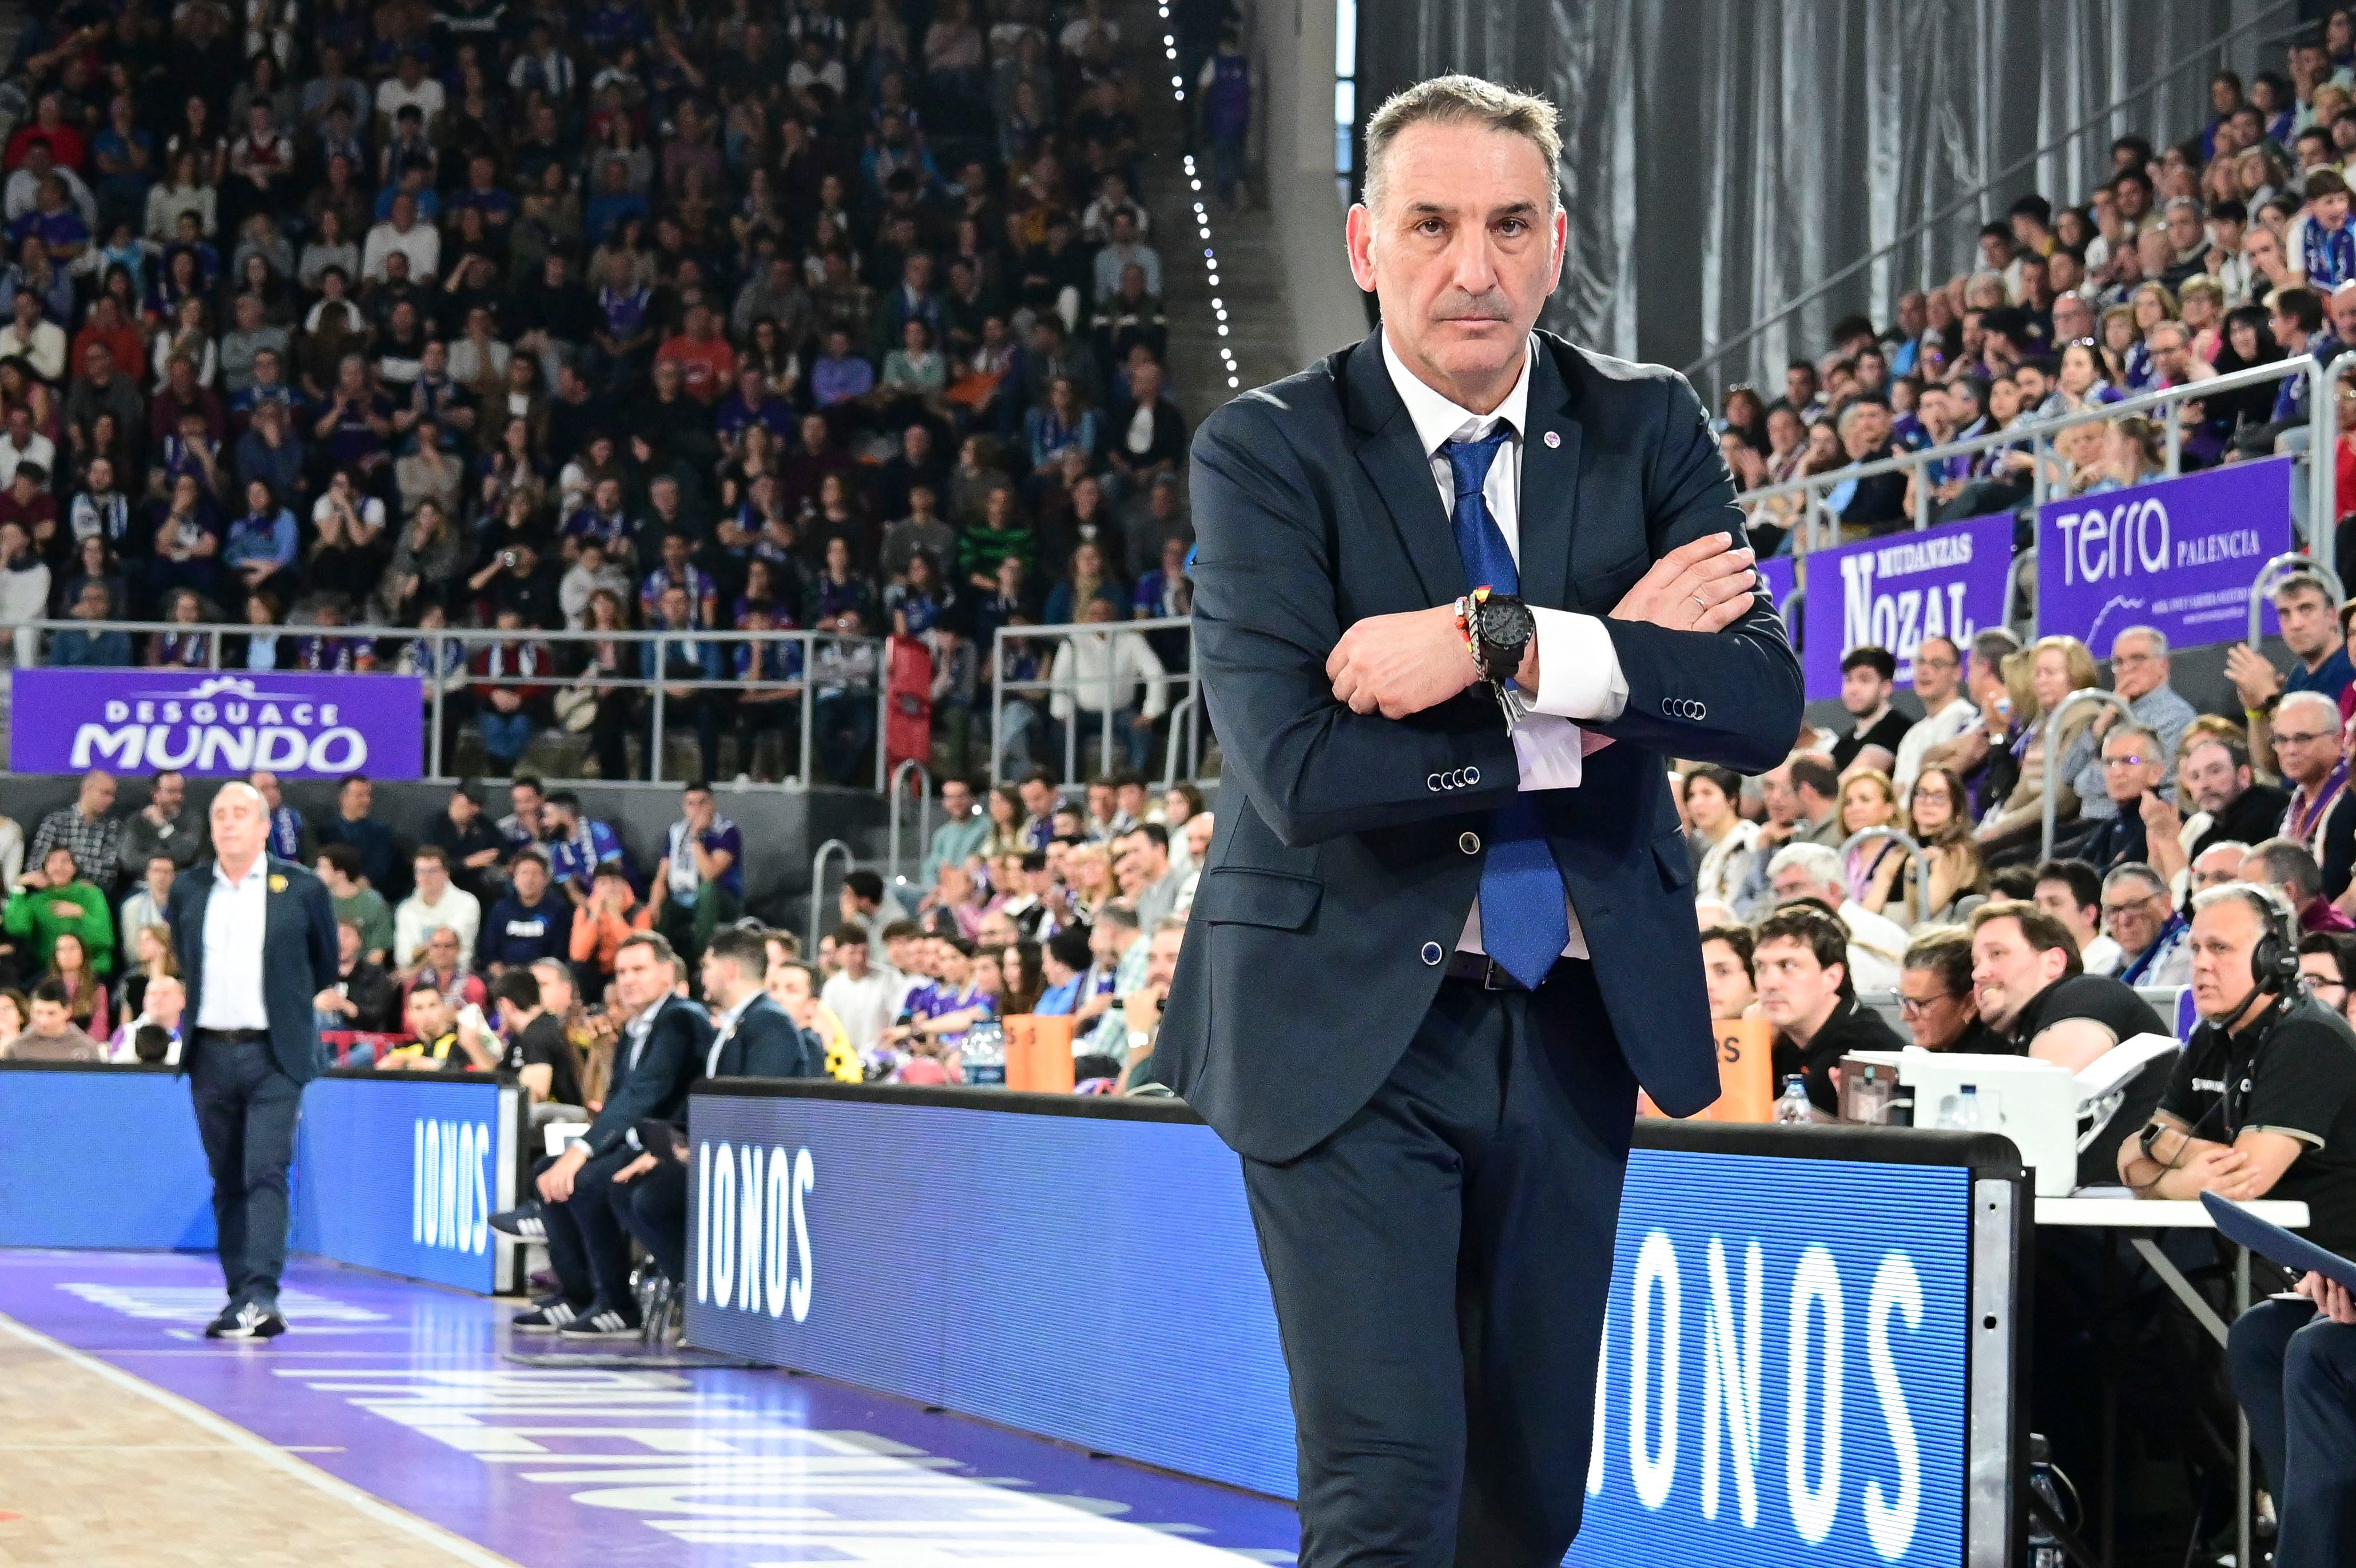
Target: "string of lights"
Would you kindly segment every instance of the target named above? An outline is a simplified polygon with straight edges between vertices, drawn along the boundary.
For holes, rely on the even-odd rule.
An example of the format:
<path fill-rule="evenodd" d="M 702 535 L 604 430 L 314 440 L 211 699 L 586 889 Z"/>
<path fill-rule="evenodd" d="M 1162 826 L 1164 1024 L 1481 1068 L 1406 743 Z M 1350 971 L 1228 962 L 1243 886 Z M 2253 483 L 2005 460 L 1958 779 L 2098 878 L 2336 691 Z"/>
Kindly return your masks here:
<path fill-rule="evenodd" d="M 1183 155 L 1183 167 L 1193 199 L 1192 208 L 1198 232 L 1217 335 L 1223 340 L 1229 336 L 1228 315 L 1220 293 L 1219 266 L 1206 204 L 1203 199 L 1203 181 L 1194 155 Z M 1231 347 L 1223 341 L 1218 349 L 1229 389 L 1240 389 L 1239 368 Z M 1183 108 L 1186 101 L 1186 85 L 1182 75 L 1173 73 L 1170 80 L 1175 101 Z M 1174 34 L 1164 33 L 1162 39 L 1166 59 L 1174 65 L 1179 59 Z M 1171 15 L 1168 4 L 1158 5 L 1158 16 L 1167 25 Z"/>

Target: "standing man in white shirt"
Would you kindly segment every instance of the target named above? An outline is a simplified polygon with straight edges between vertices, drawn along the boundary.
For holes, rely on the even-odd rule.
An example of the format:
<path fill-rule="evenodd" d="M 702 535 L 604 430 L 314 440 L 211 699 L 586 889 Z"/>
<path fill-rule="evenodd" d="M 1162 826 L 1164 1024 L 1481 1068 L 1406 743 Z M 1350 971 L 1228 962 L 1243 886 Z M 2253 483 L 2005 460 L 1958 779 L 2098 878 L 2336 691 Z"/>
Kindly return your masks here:
<path fill-rule="evenodd" d="M 1900 801 L 1903 805 L 1924 764 L 1927 751 L 1954 739 L 1978 719 L 1977 708 L 1961 693 L 1964 656 L 1957 644 L 1944 636 L 1926 636 L 1918 644 L 1912 662 L 1912 688 L 1923 711 L 1923 718 L 1911 727 L 1898 743 L 1892 777 Z"/>
<path fill-rule="evenodd" d="M 266 853 L 270 815 L 258 791 L 234 781 L 216 794 L 209 814 L 214 858 L 171 888 L 169 923 L 187 996 L 185 1016 L 192 1025 L 179 1064 L 189 1076 L 198 1127 L 214 1185 L 213 1205 L 229 1303 L 205 1331 L 209 1338 L 268 1339 L 286 1331 L 276 1304 L 288 1242 L 288 1180 L 303 1087 L 326 1066 L 315 1020 L 315 1001 L 338 980 L 337 932 L 332 903 L 324 884 L 308 869 Z"/>

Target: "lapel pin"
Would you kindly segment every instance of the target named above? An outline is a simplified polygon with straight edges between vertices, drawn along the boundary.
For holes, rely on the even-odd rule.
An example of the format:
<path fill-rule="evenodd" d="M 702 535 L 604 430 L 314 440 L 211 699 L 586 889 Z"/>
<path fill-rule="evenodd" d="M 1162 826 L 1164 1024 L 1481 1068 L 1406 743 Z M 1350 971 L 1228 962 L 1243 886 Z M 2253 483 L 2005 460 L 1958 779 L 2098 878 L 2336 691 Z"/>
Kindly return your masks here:
<path fill-rule="evenodd" d="M 1544 439 L 1545 444 L 1549 448 L 1558 448 L 1561 443 L 1561 437 L 1558 432 L 1550 430 L 1545 432 Z"/>
<path fill-rule="evenodd" d="M 267 880 L 268 891 L 283 893 L 287 888 L 287 880 L 284 875 L 273 874 Z"/>

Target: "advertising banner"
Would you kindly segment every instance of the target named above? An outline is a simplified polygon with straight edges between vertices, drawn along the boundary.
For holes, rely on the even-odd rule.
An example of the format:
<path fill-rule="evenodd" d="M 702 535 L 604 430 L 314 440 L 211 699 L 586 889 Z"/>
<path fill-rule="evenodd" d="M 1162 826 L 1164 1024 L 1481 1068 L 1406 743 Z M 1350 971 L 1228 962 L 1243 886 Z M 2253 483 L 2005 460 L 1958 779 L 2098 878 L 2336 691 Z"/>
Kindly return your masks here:
<path fill-rule="evenodd" d="M 513 1244 L 488 1229 L 487 1216 L 513 1203 L 518 1143 L 516 1090 L 481 1075 L 434 1079 L 401 1074 L 321 1077 L 305 1086 L 290 1180 L 290 1248 L 403 1276 L 491 1294 Z M 185 1076 L 155 1069 L 0 1065 L 0 1122 L 13 1130 L 0 1144 L 0 1246 L 211 1249 L 217 1242 L 209 1176 Z"/>
<path fill-rule="evenodd" d="M 1033 1115 L 842 1093 L 695 1096 L 691 1103 L 690 1343 L 875 1388 L 1111 1454 L 1286 1498 L 1297 1486 L 1289 1382 L 1235 1157 L 1202 1125 L 1089 1115 Z M 1967 1375 L 1973 1322 L 1972 1169 L 1640 1147 L 1631 1157 L 1620 1220 L 1582 1531 L 1570 1563 L 1687 1565 L 1796 1562 L 1864 1568 L 1963 1562 L 1969 1489 Z M 1074 1355 L 1073 1341 L 1145 1313 L 1154 1356 Z"/>
<path fill-rule="evenodd" d="M 2039 509 L 2037 632 L 2078 636 L 2098 659 L 2108 657 L 2117 632 L 2136 624 L 2154 626 L 2179 647 L 2237 641 L 2246 635 L 2249 586 L 2268 560 L 2293 549 L 2291 457 L 2230 465 L 2136 486 L 2047 504 Z M 2271 608 L 2263 624 L 2269 635 L 2274 631 Z"/>
<path fill-rule="evenodd" d="M 265 769 L 284 779 L 338 778 L 360 771 L 382 781 L 423 776 L 423 688 L 419 677 L 391 675 L 36 667 L 16 670 L 13 683 L 10 768 L 18 773 L 70 773 L 98 767 L 133 775 L 175 770 L 195 776 L 233 777 Z"/>
<path fill-rule="evenodd" d="M 1867 644 L 1885 647 L 1898 659 L 1897 683 L 1910 685 L 1914 651 L 1925 637 L 1947 636 L 1966 651 L 1975 632 L 2003 624 L 2015 524 L 2009 514 L 1990 515 L 1810 553 L 1804 663 L 1805 696 L 1809 700 L 1837 699 L 1841 690 L 1840 660 L 1852 649 Z"/>

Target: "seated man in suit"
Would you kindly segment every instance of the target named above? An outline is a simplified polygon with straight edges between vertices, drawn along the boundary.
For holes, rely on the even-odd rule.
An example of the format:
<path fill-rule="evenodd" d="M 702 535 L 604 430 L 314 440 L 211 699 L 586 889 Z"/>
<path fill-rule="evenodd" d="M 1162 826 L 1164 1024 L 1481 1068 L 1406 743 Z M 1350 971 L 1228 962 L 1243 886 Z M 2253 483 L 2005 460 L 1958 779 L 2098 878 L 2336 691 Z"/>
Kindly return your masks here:
<path fill-rule="evenodd" d="M 627 938 L 616 955 L 615 984 L 621 1004 L 633 1013 L 616 1047 L 613 1086 L 588 1133 L 535 1168 L 540 1201 L 491 1217 L 491 1224 L 509 1234 L 546 1243 L 561 1287 L 515 1317 L 514 1327 L 527 1332 L 558 1332 L 577 1339 L 627 1338 L 639 1332 L 640 1319 L 628 1285 L 628 1251 L 615 1175 L 646 1152 L 639 1142 L 642 1122 L 683 1120 L 689 1085 L 703 1072 L 713 1035 L 712 1020 L 701 1007 L 674 993 L 674 954 L 668 941 L 653 932 Z"/>
<path fill-rule="evenodd" d="M 718 1008 L 717 1028 L 701 1067 L 705 1077 L 824 1077 L 826 1054 L 815 1035 L 798 1027 L 765 988 L 768 951 L 762 936 L 741 928 L 723 928 L 714 934 L 701 961 L 704 995 Z M 614 1182 L 627 1185 L 616 1204 L 624 1222 L 675 1285 L 686 1279 L 688 1148 L 683 1124 L 640 1127 L 646 1152 L 614 1174 Z"/>

